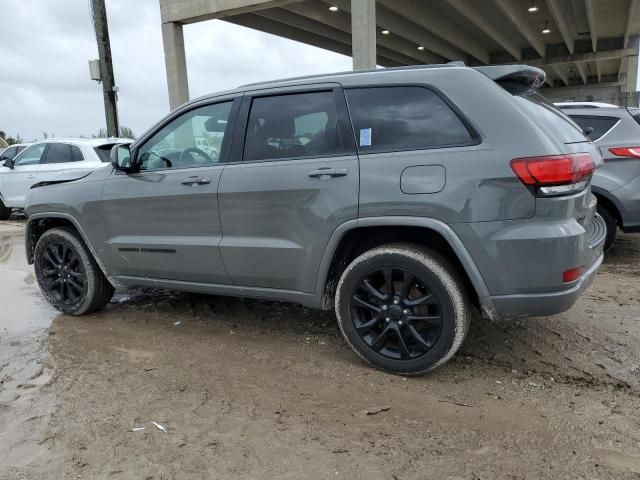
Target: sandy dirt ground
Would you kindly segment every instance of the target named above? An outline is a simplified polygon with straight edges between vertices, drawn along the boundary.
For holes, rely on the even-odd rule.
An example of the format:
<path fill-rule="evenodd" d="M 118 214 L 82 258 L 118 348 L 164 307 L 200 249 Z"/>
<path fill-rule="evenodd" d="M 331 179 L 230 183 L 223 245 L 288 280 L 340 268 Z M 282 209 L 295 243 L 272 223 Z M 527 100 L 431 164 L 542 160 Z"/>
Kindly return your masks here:
<path fill-rule="evenodd" d="M 105 312 L 77 319 L 57 314 L 41 299 L 31 267 L 26 265 L 22 236 L 23 219 L 0 223 L 0 479 L 104 478 L 109 479 L 301 479 L 552 479 L 567 478 L 640 479 L 640 235 L 621 235 L 589 291 L 567 314 L 498 324 L 477 318 L 459 354 L 450 363 L 425 377 L 403 378 L 375 371 L 363 364 L 341 339 L 333 315 L 287 304 L 146 290 L 118 292 Z"/>

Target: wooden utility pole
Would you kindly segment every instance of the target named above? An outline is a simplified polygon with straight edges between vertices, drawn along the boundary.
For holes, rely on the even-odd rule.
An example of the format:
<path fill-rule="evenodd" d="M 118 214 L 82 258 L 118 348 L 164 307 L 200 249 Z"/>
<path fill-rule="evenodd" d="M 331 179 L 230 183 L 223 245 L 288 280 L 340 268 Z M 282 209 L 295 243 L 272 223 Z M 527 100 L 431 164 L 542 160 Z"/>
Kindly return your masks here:
<path fill-rule="evenodd" d="M 117 109 L 117 93 L 115 85 L 106 12 L 104 0 L 91 0 L 93 24 L 98 47 L 100 72 L 103 90 L 107 131 L 108 137 L 117 137 L 119 131 Z"/>

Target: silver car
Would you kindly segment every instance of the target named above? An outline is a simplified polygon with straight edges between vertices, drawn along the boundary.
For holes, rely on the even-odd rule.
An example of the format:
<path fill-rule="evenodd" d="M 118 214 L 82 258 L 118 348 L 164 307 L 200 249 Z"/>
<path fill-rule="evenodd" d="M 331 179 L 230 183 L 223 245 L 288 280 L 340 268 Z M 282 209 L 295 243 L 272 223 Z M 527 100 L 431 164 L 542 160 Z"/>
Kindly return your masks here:
<path fill-rule="evenodd" d="M 334 309 L 343 335 L 359 356 L 376 367 L 399 374 L 419 374 L 442 364 L 454 355 L 465 338 L 473 310 L 482 309 L 488 316 L 507 318 L 555 314 L 571 307 L 593 278 L 603 258 L 604 226 L 589 186 L 594 170 L 603 162 L 599 152 L 578 127 L 536 91 L 544 82 L 544 71 L 524 66 L 478 67 L 451 64 L 323 75 L 250 85 L 193 100 L 172 112 L 133 144 L 114 147 L 111 168 L 102 168 L 80 179 L 31 189 L 27 202 L 26 250 L 44 296 L 61 312 L 78 315 L 94 311 L 108 303 L 116 287 L 142 286 L 297 302 L 312 308 Z M 200 138 L 219 140 L 220 150 L 203 150 Z"/>
<path fill-rule="evenodd" d="M 607 228 L 606 250 L 610 249 L 615 240 L 618 226 L 625 232 L 640 232 L 640 108 L 627 108 L 609 104 L 589 102 L 569 102 L 556 104 L 585 131 L 588 137 L 596 143 L 604 159 L 604 166 L 596 171 L 592 181 L 592 190 L 598 199 L 598 211 L 605 221 Z"/>

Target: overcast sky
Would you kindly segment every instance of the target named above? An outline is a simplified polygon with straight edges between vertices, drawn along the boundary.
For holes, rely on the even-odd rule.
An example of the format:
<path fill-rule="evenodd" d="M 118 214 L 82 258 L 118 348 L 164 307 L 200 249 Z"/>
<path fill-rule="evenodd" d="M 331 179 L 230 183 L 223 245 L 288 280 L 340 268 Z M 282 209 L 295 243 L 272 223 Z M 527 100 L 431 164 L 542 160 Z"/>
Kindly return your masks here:
<path fill-rule="evenodd" d="M 90 135 L 105 127 L 101 85 L 89 78 L 88 60 L 97 58 L 97 47 L 90 19 L 88 0 L 27 0 L 11 2 L 11 8 L 5 8 L 0 28 L 0 129 L 12 136 L 18 133 L 27 141 L 42 137 L 45 131 L 58 137 Z M 290 76 L 351 69 L 351 58 L 220 21 L 209 21 L 186 26 L 184 30 L 191 98 L 251 82 Z M 135 134 L 140 135 L 169 111 L 158 0 L 106 0 L 116 84 L 119 88 L 119 114 L 121 124 L 132 128 Z"/>

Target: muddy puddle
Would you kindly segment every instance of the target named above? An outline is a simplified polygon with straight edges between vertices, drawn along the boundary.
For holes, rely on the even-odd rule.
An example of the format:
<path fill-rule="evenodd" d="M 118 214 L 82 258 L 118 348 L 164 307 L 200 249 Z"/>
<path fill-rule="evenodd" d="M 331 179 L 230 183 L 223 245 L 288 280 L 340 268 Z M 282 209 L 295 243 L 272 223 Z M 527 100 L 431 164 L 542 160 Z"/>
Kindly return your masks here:
<path fill-rule="evenodd" d="M 640 422 L 637 413 L 640 402 L 640 265 L 640 236 L 626 236 L 583 299 L 570 312 L 554 317 L 501 324 L 477 319 L 462 350 L 447 367 L 420 378 L 398 378 L 368 368 L 344 345 L 332 314 L 288 304 L 147 290 L 120 291 L 104 311 L 80 318 L 57 315 L 42 300 L 24 259 L 20 223 L 9 235 L 0 224 L 0 444 L 0 478 L 104 478 L 123 479 L 280 478 L 347 479 L 498 478 L 638 478 L 640 470 Z"/>

